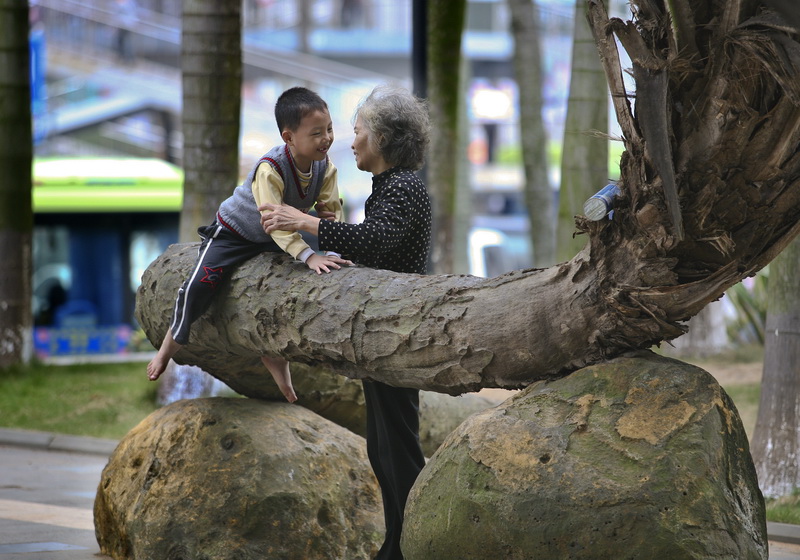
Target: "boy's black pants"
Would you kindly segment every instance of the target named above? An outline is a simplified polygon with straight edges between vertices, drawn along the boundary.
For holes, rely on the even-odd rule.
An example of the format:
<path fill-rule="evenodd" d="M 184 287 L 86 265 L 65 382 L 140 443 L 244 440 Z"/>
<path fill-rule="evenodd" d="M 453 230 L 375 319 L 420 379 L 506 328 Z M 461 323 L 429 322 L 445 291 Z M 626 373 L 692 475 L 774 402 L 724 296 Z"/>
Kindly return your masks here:
<path fill-rule="evenodd" d="M 237 265 L 263 252 L 281 252 L 280 246 L 273 242 L 260 244 L 251 242 L 215 222 L 211 225 L 197 228 L 202 241 L 198 251 L 198 257 L 189 276 L 179 290 L 170 327 L 174 340 L 183 346 L 188 343 L 191 324 L 209 308 L 220 284 L 228 278 Z"/>

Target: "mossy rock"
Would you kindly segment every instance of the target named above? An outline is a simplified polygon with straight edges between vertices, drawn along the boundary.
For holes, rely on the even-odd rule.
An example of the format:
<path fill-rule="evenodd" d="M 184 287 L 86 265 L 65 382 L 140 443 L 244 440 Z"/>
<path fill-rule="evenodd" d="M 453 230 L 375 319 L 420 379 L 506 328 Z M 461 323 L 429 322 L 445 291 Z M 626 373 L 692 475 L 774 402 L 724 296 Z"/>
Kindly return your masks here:
<path fill-rule="evenodd" d="M 499 406 L 472 416 L 448 437 L 423 470 L 408 500 L 402 545 L 406 560 L 597 559 L 700 559 L 715 558 L 766 559 L 768 555 L 765 510 L 745 432 L 732 401 L 710 374 L 696 367 L 645 351 L 580 370 L 560 380 L 536 383 Z"/>

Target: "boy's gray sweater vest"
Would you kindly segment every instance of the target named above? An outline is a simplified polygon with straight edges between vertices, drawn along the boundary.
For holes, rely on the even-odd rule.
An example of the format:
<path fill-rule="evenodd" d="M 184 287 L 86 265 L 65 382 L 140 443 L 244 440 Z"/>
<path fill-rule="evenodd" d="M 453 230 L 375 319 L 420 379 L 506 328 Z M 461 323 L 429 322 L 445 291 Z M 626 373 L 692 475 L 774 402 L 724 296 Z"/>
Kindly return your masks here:
<path fill-rule="evenodd" d="M 256 172 L 261 163 L 269 163 L 279 174 L 284 182 L 283 203 L 308 212 L 315 203 L 321 190 L 329 159 L 312 162 L 312 178 L 304 194 L 287 144 L 272 149 L 259 160 L 243 183 L 235 188 L 233 195 L 221 203 L 217 215 L 218 222 L 253 243 L 269 243 L 272 237 L 264 231 L 260 221 L 261 217 L 253 194 L 252 187 Z"/>

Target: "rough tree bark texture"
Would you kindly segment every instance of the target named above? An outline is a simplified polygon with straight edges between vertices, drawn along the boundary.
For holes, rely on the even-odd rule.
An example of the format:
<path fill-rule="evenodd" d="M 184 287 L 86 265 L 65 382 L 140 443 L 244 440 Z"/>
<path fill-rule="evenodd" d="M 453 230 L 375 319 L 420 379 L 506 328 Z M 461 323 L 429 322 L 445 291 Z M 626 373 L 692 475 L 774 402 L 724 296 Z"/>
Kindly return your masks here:
<path fill-rule="evenodd" d="M 800 311 L 800 294 L 797 289 L 800 270 L 800 239 L 796 239 L 770 266 L 769 292 L 765 330 L 764 360 L 759 409 L 752 440 L 752 452 L 758 474 L 760 488 L 767 497 L 790 496 L 800 483 L 800 419 L 797 414 L 800 403 Z"/>
<path fill-rule="evenodd" d="M 182 5 L 182 27 L 181 58 L 183 100 L 182 120 L 185 175 L 183 208 L 181 213 L 179 239 L 183 241 L 197 240 L 197 227 L 211 222 L 220 202 L 229 196 L 236 184 L 238 175 L 241 90 L 242 78 L 240 0 L 185 0 Z"/>
<path fill-rule="evenodd" d="M 427 4 L 427 42 L 427 79 L 430 116 L 433 123 L 429 156 L 426 160 L 426 180 L 433 203 L 434 221 L 432 262 L 435 272 L 455 272 L 455 240 L 460 157 L 457 152 L 460 134 L 464 134 L 459 111 L 463 106 L 460 99 L 462 71 L 461 43 L 466 15 L 466 0 L 447 2 L 432 2 Z"/>
<path fill-rule="evenodd" d="M 29 52 L 28 37 L 29 27 L 28 2 L 1 2 L 0 7 L 0 98 L 0 165 L 2 172 L 0 179 L 0 253 L 4 261 L 0 271 L 0 369 L 30 360 L 32 353 L 32 325 L 31 294 L 33 216 L 31 188 L 31 164 L 33 149 L 32 138 Z"/>
<path fill-rule="evenodd" d="M 554 202 L 548 174 L 548 140 L 542 116 L 542 93 L 544 81 L 542 75 L 542 59 L 539 41 L 542 34 L 539 28 L 541 24 L 536 3 L 531 0 L 509 0 L 510 25 L 514 41 L 514 52 L 513 56 L 515 80 L 518 87 L 519 122 L 524 173 L 523 193 L 530 224 L 530 238 L 533 251 L 533 265 L 539 267 L 549 266 L 556 262 L 555 221 Z"/>
<path fill-rule="evenodd" d="M 337 373 L 454 394 L 483 387 L 520 387 L 538 379 L 557 377 L 632 348 L 645 348 L 684 333 L 683 322 L 723 294 L 724 290 L 768 264 L 800 231 L 800 45 L 797 32 L 759 2 L 671 2 L 674 13 L 666 14 L 662 4 L 634 1 L 635 23 L 608 18 L 602 3 L 590 0 L 589 12 L 627 148 L 621 162 L 622 186 L 613 221 L 576 222 L 590 236 L 588 245 L 570 261 L 547 269 L 517 271 L 492 279 L 445 275 L 427 277 L 356 268 L 318 277 L 283 255 L 264 255 L 243 265 L 206 319 L 198 321 L 191 344 L 176 359 L 203 365 L 211 356 L 279 354 L 293 361 L 322 364 Z M 139 319 L 151 340 L 162 340 L 176 288 L 194 260 L 194 246 L 173 247 L 147 270 L 139 295 Z M 613 33 L 617 35 L 630 54 L 638 90 L 635 114 L 624 89 Z"/>

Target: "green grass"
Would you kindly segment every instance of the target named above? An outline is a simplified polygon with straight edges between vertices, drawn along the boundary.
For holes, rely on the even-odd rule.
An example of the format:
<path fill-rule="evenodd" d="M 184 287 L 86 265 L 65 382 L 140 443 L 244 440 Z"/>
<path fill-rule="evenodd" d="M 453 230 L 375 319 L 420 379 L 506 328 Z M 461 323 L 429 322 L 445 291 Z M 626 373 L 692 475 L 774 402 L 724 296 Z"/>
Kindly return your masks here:
<path fill-rule="evenodd" d="M 774 499 L 767 500 L 766 507 L 768 521 L 773 522 L 793 524 L 800 525 L 800 489 L 795 489 L 792 495 Z"/>
<path fill-rule="evenodd" d="M 144 418 L 157 408 L 155 402 L 157 385 L 147 380 L 144 363 L 85 364 L 64 366 L 36 364 L 0 370 L 0 425 L 7 428 L 16 428 L 104 438 L 120 439 Z"/>

